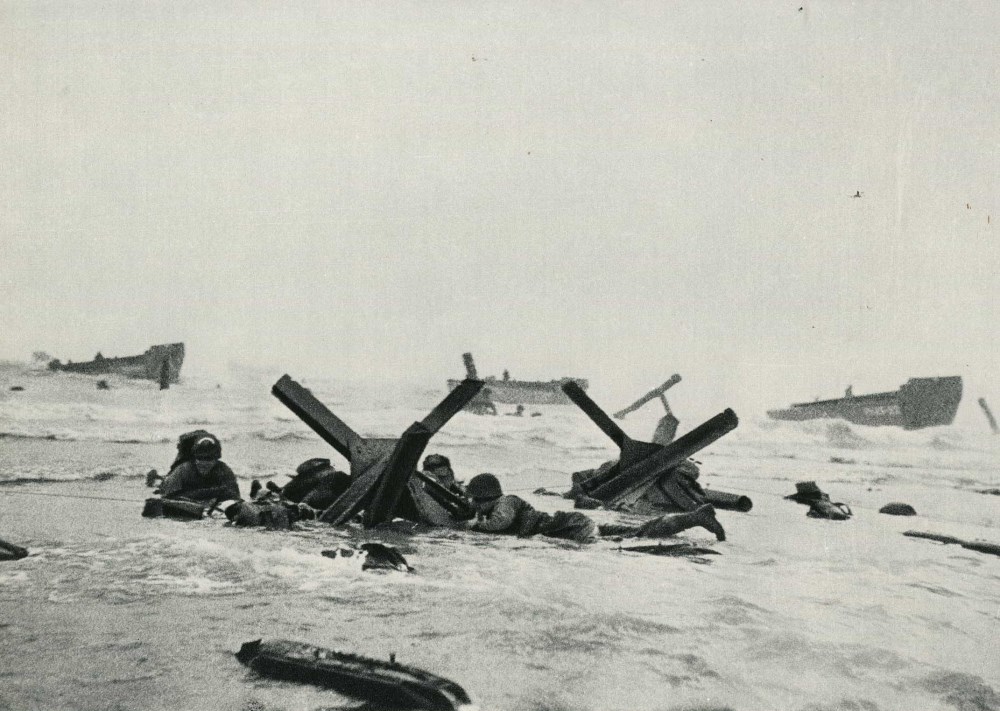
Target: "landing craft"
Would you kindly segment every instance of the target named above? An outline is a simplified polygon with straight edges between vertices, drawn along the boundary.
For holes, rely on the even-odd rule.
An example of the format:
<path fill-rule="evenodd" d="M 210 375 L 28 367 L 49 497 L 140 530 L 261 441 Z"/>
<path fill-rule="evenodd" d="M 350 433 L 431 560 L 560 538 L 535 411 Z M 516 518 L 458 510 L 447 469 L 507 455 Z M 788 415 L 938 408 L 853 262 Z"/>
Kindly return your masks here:
<path fill-rule="evenodd" d="M 62 371 L 94 375 L 117 374 L 132 378 L 160 381 L 162 389 L 168 384 L 177 383 L 185 354 L 185 347 L 183 343 L 153 345 L 141 355 L 118 357 L 104 357 L 99 351 L 92 361 L 77 363 L 62 363 L 57 359 L 48 362 L 48 369 L 55 371 Z"/>
<path fill-rule="evenodd" d="M 570 382 L 576 383 L 584 392 L 588 387 L 588 380 L 581 378 L 565 377 L 557 380 L 543 381 L 528 381 L 512 379 L 505 370 L 502 379 L 491 376 L 484 378 L 485 385 L 480 394 L 480 399 L 488 399 L 495 403 L 508 404 L 567 404 L 571 402 L 562 391 L 562 386 Z M 467 379 L 478 380 L 478 375 L 471 353 L 464 353 L 463 358 L 467 373 Z M 454 379 L 447 380 L 449 390 L 453 390 L 464 381 Z M 475 405 L 476 401 L 469 403 Z"/>
<path fill-rule="evenodd" d="M 911 378 L 898 391 L 859 395 L 854 395 L 850 387 L 843 398 L 795 404 L 786 409 L 767 411 L 771 419 L 797 421 L 824 418 L 840 418 L 855 424 L 875 426 L 898 426 L 908 430 L 952 424 L 962 397 L 962 380 L 960 376 L 931 378 Z"/>

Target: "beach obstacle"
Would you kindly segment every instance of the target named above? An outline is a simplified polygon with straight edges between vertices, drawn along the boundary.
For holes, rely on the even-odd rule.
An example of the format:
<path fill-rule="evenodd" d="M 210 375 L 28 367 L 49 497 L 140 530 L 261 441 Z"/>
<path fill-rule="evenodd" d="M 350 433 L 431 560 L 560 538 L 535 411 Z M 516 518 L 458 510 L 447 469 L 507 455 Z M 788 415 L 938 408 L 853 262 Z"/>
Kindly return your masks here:
<path fill-rule="evenodd" d="M 342 525 L 360 512 L 366 529 L 390 521 L 396 516 L 437 525 L 449 525 L 453 519 L 453 513 L 468 505 L 445 488 L 424 487 L 420 479 L 414 480 L 419 460 L 432 436 L 439 430 L 473 398 L 483 386 L 483 381 L 466 379 L 453 390 L 420 422 L 415 422 L 397 438 L 364 438 L 331 412 L 308 390 L 286 374 L 273 385 L 271 393 L 350 463 L 351 484 L 344 493 L 319 515 L 319 520 L 335 525 Z"/>
<path fill-rule="evenodd" d="M 646 394 L 635 401 L 630 405 L 614 413 L 613 417 L 617 419 L 622 419 L 626 415 L 637 410 L 650 401 L 657 398 L 663 398 L 665 392 L 681 381 L 681 375 L 675 374 L 660 386 L 650 391 Z"/>
<path fill-rule="evenodd" d="M 1000 428 L 984 397 L 979 397 L 978 403 L 982 409 L 988 421 L 990 427 L 993 434 L 1000 434 Z"/>
<path fill-rule="evenodd" d="M 28 550 L 24 548 L 0 539 L 0 561 L 5 561 L 18 560 L 27 557 L 29 554 Z"/>
<path fill-rule="evenodd" d="M 643 496 L 647 488 L 653 483 L 678 506 L 691 512 L 702 504 L 679 482 L 680 476 L 664 476 L 672 469 L 737 427 L 739 419 L 733 410 L 727 409 L 671 443 L 664 445 L 632 439 L 573 381 L 562 385 L 563 392 L 621 449 L 618 462 L 604 471 L 579 483 L 585 495 L 599 500 L 609 508 L 632 509 Z"/>
<path fill-rule="evenodd" d="M 614 413 L 613 418 L 622 419 L 626 415 L 640 408 L 648 402 L 659 397 L 666 413 L 658 422 L 653 435 L 652 442 L 661 445 L 666 445 L 672 442 L 675 437 L 680 422 L 673 413 L 665 396 L 666 391 L 681 381 L 681 375 L 675 374 L 660 386 L 652 390 L 625 408 Z"/>

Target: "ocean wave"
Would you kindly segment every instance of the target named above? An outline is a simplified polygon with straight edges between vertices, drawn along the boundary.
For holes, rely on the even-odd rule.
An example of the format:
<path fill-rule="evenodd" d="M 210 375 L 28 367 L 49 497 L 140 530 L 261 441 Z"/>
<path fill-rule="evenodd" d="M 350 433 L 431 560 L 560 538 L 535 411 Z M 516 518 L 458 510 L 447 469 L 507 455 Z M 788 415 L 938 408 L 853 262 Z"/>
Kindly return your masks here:
<path fill-rule="evenodd" d="M 77 441 L 94 441 L 124 444 L 159 444 L 172 442 L 176 441 L 176 435 L 154 432 L 144 436 L 138 436 L 133 433 L 111 432 L 89 432 L 68 430 L 54 431 L 43 429 L 35 432 L 22 430 L 6 431 L 0 431 L 0 439 L 27 440 L 60 441 L 70 442 Z"/>
<path fill-rule="evenodd" d="M 62 439 L 67 440 L 75 439 L 72 434 L 65 434 L 62 436 L 48 432 L 28 433 L 21 431 L 0 431 L 0 439 L 36 439 L 53 441 Z"/>
<path fill-rule="evenodd" d="M 272 442 L 303 441 L 313 440 L 318 436 L 311 431 L 281 431 L 277 432 L 257 431 L 250 433 L 251 438 Z"/>
<path fill-rule="evenodd" d="M 39 484 L 62 483 L 78 481 L 88 481 L 102 482 L 117 478 L 126 479 L 134 479 L 145 478 L 149 468 L 140 466 L 99 467 L 83 470 L 77 470 L 69 471 L 61 468 L 37 467 L 10 467 L 0 472 L 0 487 L 11 487 L 29 484 Z"/>

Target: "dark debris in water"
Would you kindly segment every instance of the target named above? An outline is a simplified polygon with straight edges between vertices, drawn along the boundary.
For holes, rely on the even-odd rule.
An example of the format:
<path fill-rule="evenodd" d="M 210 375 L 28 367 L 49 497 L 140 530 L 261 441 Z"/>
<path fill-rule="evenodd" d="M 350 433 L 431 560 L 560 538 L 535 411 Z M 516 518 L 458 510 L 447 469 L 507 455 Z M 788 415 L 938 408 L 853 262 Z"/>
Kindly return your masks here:
<path fill-rule="evenodd" d="M 904 531 L 904 536 L 928 539 L 947 544 L 956 544 L 967 550 L 972 550 L 977 552 L 1000 556 L 1000 544 L 993 543 L 982 541 L 965 541 L 956 537 L 917 531 Z M 997 707 L 997 711 L 1000 711 L 1000 707 Z"/>
<path fill-rule="evenodd" d="M 940 695 L 943 701 L 961 711 L 1000 711 L 1000 695 L 980 677 L 968 674 L 956 672 L 941 672 L 931 675 L 924 679 L 921 685 L 927 690 Z"/>
<path fill-rule="evenodd" d="M 711 548 L 701 547 L 688 543 L 666 544 L 661 543 L 653 545 L 644 545 L 624 547 L 619 547 L 619 552 L 629 552 L 668 557 L 677 557 L 698 558 L 707 555 L 722 555 L 717 551 Z"/>

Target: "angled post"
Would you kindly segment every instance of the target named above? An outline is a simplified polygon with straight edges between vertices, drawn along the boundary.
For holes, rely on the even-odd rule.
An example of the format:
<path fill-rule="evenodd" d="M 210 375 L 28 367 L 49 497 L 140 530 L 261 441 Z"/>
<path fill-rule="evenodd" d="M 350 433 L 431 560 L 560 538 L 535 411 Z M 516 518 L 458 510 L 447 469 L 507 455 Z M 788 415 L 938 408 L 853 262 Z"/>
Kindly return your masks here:
<path fill-rule="evenodd" d="M 733 410 L 728 409 L 710 419 L 650 456 L 622 470 L 619 476 L 593 490 L 591 494 L 594 498 L 605 499 L 615 498 L 649 482 L 720 438 L 737 427 L 738 418 Z"/>
<path fill-rule="evenodd" d="M 618 445 L 621 451 L 619 462 L 604 472 L 581 483 L 584 490 L 589 496 L 608 503 L 618 501 L 624 496 L 659 479 L 664 490 L 678 505 L 692 511 L 698 505 L 685 490 L 674 481 L 663 475 L 689 457 L 726 434 L 738 425 L 738 418 L 732 410 L 728 409 L 671 443 L 664 445 L 635 440 L 629 437 L 607 415 L 601 408 L 574 383 L 566 383 L 562 390 L 576 404 Z M 663 392 L 660 388 L 645 396 L 645 401 L 652 400 Z M 665 390 L 670 384 L 668 380 L 661 388 Z"/>
<path fill-rule="evenodd" d="M 570 381 L 562 385 L 563 392 L 620 448 L 624 447 L 625 443 L 629 438 L 623 430 L 607 416 L 605 412 L 574 382 Z"/>
<path fill-rule="evenodd" d="M 483 381 L 466 380 L 450 393 L 420 422 L 413 423 L 398 439 L 362 437 L 331 412 L 306 389 L 285 374 L 272 388 L 272 393 L 312 429 L 350 462 L 352 482 L 347 491 L 320 514 L 320 520 L 336 525 L 345 523 L 358 513 L 363 511 L 363 523 L 367 528 L 389 521 L 396 515 L 404 498 L 417 513 L 434 507 L 423 500 L 414 507 L 415 497 L 408 490 L 410 479 L 431 437 L 439 430 L 473 398 L 483 386 Z"/>
<path fill-rule="evenodd" d="M 652 390 L 628 406 L 614 413 L 613 418 L 620 419 L 626 415 L 640 408 L 648 402 L 659 397 L 663 400 L 664 405 L 669 413 L 669 408 L 663 395 L 666 391 L 681 381 L 681 376 L 676 374 L 660 386 Z"/>
<path fill-rule="evenodd" d="M 326 408 L 312 393 L 286 374 L 279 379 L 272 387 L 272 394 L 322 438 L 350 462 L 353 452 L 358 450 L 363 440 L 358 434 Z"/>

